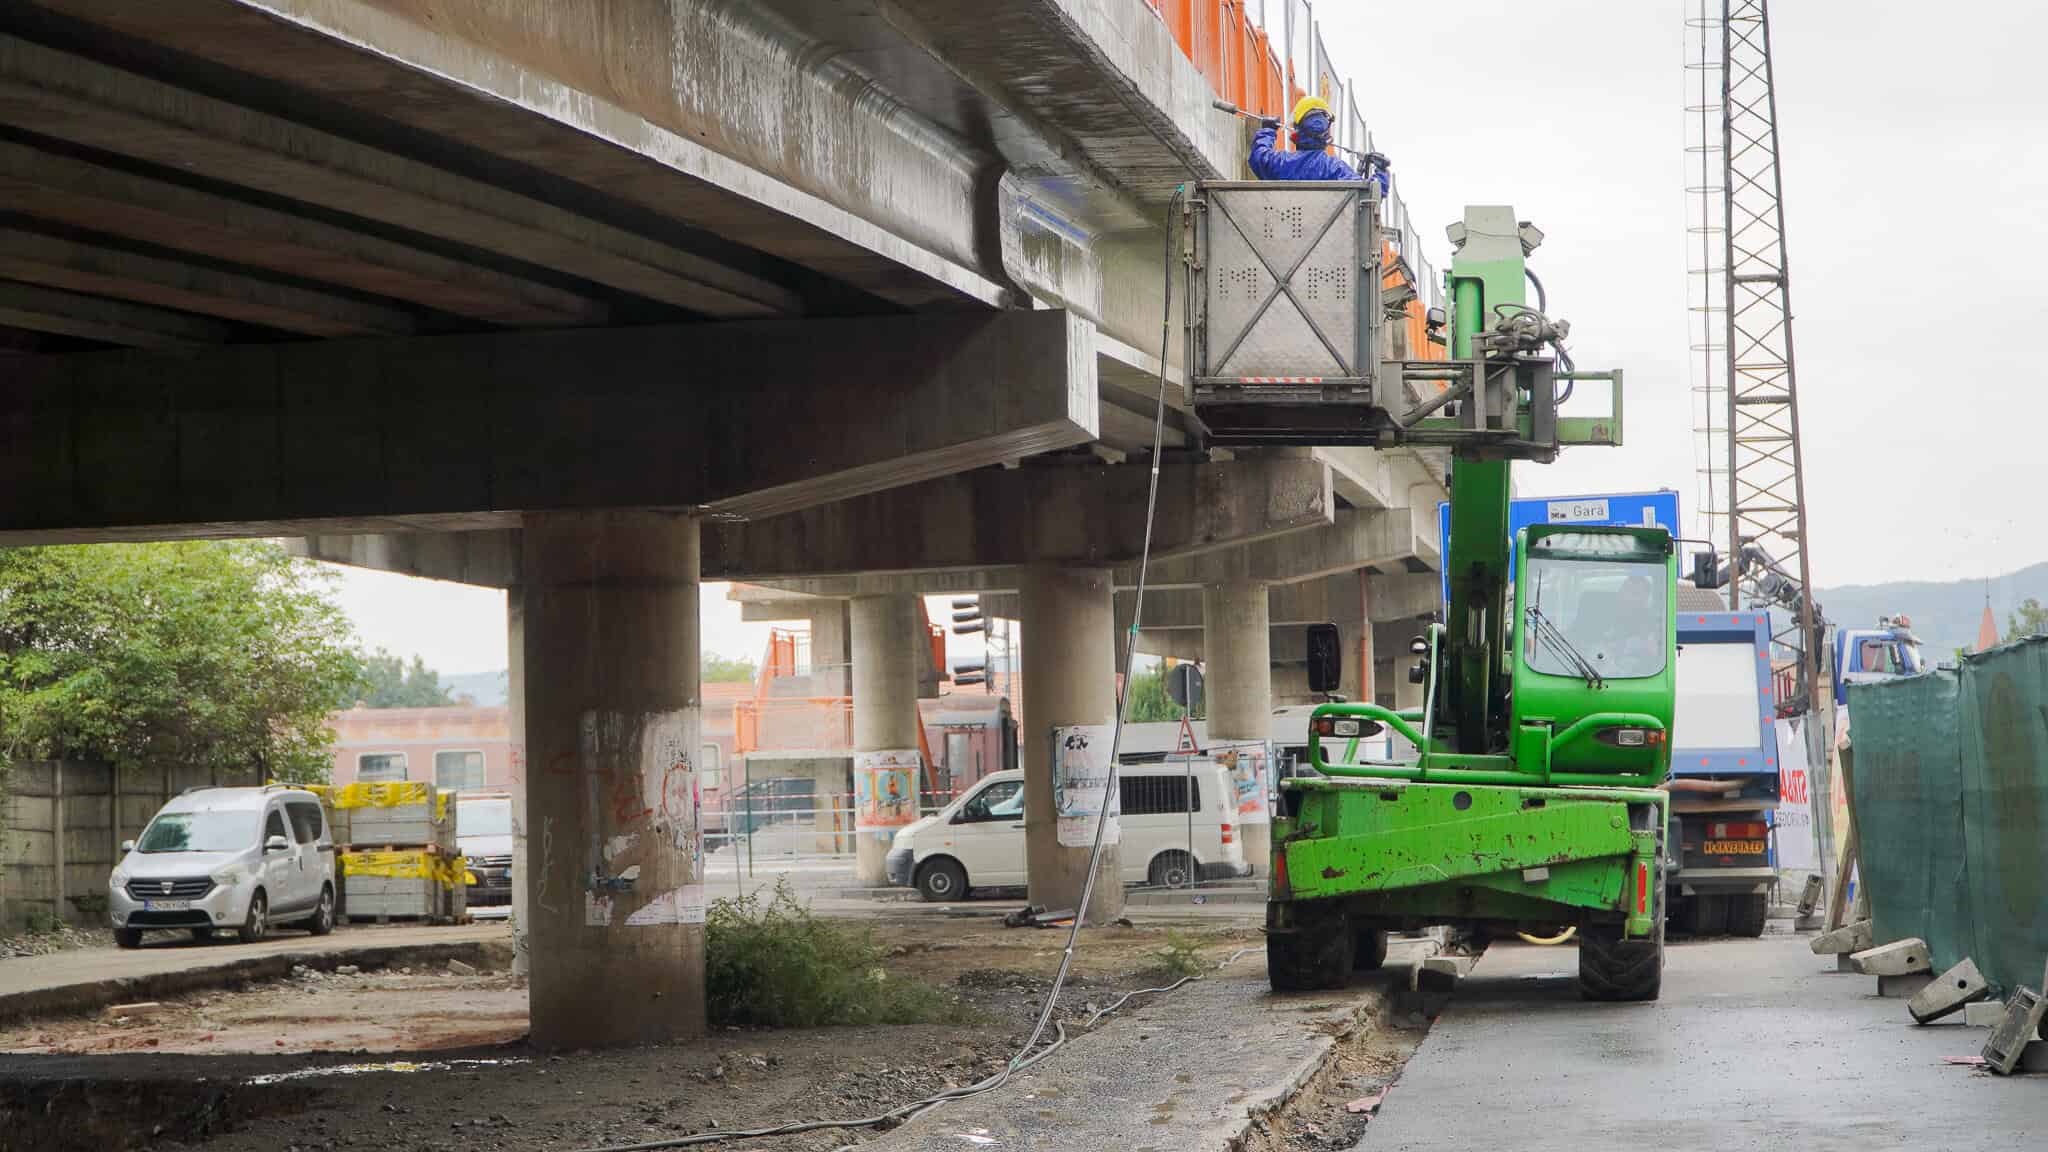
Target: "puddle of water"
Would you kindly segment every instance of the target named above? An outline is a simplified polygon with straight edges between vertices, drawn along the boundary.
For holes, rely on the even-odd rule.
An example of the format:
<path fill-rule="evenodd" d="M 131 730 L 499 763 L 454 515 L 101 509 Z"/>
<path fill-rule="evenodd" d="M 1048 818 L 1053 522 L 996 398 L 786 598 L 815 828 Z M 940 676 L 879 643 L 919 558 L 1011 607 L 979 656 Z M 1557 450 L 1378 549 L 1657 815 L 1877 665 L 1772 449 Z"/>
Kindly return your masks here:
<path fill-rule="evenodd" d="M 521 1058 L 500 1059 L 459 1059 L 443 1061 L 397 1061 L 335 1065 L 257 1076 L 245 1081 L 252 1086 L 262 1086 L 317 1077 L 362 1075 L 372 1073 L 410 1073 L 449 1070 L 455 1068 L 469 1068 L 526 1064 L 528 1060 Z"/>

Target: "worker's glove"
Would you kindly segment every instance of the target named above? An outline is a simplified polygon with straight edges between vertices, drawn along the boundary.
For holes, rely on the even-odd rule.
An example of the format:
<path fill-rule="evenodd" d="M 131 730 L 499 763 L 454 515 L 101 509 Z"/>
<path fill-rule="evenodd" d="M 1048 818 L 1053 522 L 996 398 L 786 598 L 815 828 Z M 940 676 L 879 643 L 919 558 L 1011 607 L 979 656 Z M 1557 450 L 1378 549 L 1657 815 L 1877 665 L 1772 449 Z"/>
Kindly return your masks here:
<path fill-rule="evenodd" d="M 1280 119 L 1273 117 L 1264 117 L 1259 120 L 1260 128 L 1265 129 L 1276 130 L 1280 129 L 1282 125 Z"/>

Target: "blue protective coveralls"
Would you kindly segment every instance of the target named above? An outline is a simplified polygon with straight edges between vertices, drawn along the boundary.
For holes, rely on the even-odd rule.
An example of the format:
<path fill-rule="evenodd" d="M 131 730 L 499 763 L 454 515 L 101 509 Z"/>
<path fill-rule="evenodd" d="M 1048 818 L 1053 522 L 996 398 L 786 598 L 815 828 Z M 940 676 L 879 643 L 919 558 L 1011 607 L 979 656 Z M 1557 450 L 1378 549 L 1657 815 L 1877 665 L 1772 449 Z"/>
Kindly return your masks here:
<path fill-rule="evenodd" d="M 1347 162 L 1323 150 L 1329 145 L 1328 117 L 1320 113 L 1313 113 L 1305 118 L 1296 138 L 1299 151 L 1289 152 L 1275 148 L 1279 128 L 1263 125 L 1254 137 L 1249 164 L 1255 175 L 1262 180 L 1325 181 L 1356 181 L 1362 178 Z"/>

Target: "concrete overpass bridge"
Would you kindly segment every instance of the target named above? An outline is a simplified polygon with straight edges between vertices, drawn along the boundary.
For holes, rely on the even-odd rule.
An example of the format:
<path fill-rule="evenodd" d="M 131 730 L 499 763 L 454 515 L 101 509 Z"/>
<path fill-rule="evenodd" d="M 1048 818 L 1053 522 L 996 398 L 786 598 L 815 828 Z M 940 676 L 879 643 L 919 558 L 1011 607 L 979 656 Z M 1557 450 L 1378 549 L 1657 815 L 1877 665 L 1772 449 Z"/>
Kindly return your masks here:
<path fill-rule="evenodd" d="M 0 545 L 282 535 L 322 558 L 510 588 L 514 719 L 524 739 L 534 1037 L 574 1046 L 684 1035 L 703 1027 L 701 903 L 692 795 L 700 580 L 746 579 L 797 594 L 849 598 L 858 750 L 914 749 L 916 643 L 903 625 L 915 593 L 972 589 L 1003 595 L 1022 624 L 1034 730 L 1111 718 L 1118 599 L 1138 556 L 1164 293 L 1162 211 L 1181 181 L 1241 173 L 1247 138 L 1146 0 L 491 0 L 22 0 L 0 11 Z M 1352 449 L 1204 452 L 1168 364 L 1171 399 L 1156 545 L 1163 596 L 1146 644 L 1185 656 L 1207 646 L 1217 736 L 1262 737 L 1273 677 L 1272 623 L 1320 616 L 1347 624 L 1361 658 L 1433 603 L 1438 460 Z M 1027 733 L 1034 900 L 1071 901 L 1087 856 L 1053 841 L 1044 742 Z M 1115 883 L 1098 888 L 1096 916 L 1117 914 Z"/>

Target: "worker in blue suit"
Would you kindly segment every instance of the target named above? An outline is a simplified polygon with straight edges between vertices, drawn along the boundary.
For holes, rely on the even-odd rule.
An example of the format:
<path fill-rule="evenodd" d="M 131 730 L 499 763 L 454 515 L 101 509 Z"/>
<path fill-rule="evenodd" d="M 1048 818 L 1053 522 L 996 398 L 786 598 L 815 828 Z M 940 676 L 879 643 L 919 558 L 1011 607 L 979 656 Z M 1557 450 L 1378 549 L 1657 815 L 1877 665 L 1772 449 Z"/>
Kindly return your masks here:
<path fill-rule="evenodd" d="M 1310 95 L 1298 102 L 1293 111 L 1295 152 L 1276 149 L 1280 121 L 1270 118 L 1264 119 L 1254 138 L 1250 158 L 1250 165 L 1255 175 L 1264 180 L 1302 181 L 1356 181 L 1362 179 L 1357 171 L 1343 160 L 1329 153 L 1333 114 L 1328 104 L 1319 98 Z M 1384 196 L 1387 189 L 1386 160 L 1375 155 L 1369 158 L 1372 175 Z"/>

